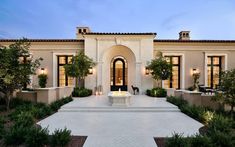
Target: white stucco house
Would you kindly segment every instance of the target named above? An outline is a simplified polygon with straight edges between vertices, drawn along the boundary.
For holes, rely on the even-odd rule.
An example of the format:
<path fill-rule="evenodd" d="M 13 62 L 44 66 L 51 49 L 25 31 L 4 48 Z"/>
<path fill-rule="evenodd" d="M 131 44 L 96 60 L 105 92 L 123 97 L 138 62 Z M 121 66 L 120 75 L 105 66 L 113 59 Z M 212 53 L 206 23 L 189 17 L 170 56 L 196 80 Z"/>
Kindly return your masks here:
<path fill-rule="evenodd" d="M 102 86 L 102 94 L 106 94 L 110 91 L 120 89 L 132 92 L 131 84 L 140 88 L 140 93 L 144 93 L 146 89 L 153 88 L 157 83 L 152 79 L 151 75 L 146 72 L 146 67 L 151 60 L 155 58 L 158 51 L 161 51 L 166 58 L 173 64 L 173 75 L 169 80 L 163 81 L 162 86 L 166 88 L 185 89 L 192 85 L 192 71 L 196 70 L 201 73 L 200 80 L 199 78 L 200 83 L 213 88 L 218 84 L 220 71 L 235 68 L 235 40 L 191 40 L 189 31 L 180 31 L 178 39 L 158 39 L 157 33 L 113 33 L 93 32 L 87 27 L 77 27 L 77 39 L 28 39 L 31 43 L 30 51 L 34 58 L 42 57 L 43 59 L 41 66 L 37 73 L 40 74 L 42 68 L 48 76 L 48 82 L 47 87 L 61 87 L 74 85 L 74 80 L 66 75 L 64 69 L 63 65 L 69 63 L 70 59 L 80 51 L 84 51 L 86 55 L 94 60 L 97 64 L 92 70 L 92 74 L 88 75 L 85 80 L 85 87 L 91 89 L 95 92 L 95 87 Z M 8 45 L 18 40 L 13 39 L 0 39 L 0 45 Z M 32 77 L 32 86 L 38 87 L 37 75 Z"/>

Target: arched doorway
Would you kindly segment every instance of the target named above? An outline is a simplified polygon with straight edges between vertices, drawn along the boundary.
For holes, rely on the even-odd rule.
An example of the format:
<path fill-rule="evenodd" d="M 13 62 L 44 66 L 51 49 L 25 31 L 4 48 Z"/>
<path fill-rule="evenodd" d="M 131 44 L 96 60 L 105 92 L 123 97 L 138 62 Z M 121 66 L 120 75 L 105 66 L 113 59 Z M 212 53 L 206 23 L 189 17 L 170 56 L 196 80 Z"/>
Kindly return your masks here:
<path fill-rule="evenodd" d="M 117 56 L 113 58 L 110 64 L 110 87 L 111 91 L 118 91 L 120 89 L 123 91 L 127 91 L 127 86 L 128 82 L 127 84 L 128 79 L 127 75 L 128 75 L 127 73 L 128 69 L 127 69 L 128 67 L 127 62 L 125 58 L 121 56 Z"/>

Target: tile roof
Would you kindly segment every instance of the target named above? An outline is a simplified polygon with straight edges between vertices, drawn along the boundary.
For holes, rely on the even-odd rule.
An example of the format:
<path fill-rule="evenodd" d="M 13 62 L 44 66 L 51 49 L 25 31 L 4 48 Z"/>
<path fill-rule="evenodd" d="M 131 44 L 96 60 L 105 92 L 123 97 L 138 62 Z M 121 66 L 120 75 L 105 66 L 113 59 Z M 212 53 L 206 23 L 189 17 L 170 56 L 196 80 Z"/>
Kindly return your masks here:
<path fill-rule="evenodd" d="M 30 42 L 84 42 L 84 40 L 74 39 L 26 39 Z M 22 39 L 0 39 L 0 42 L 15 42 L 20 40 Z"/>
<path fill-rule="evenodd" d="M 235 43 L 235 40 L 184 40 L 170 39 L 155 39 L 154 42 L 169 42 L 184 43 Z"/>
<path fill-rule="evenodd" d="M 84 35 L 157 35 L 157 33 L 150 32 L 140 33 L 128 33 L 114 32 L 108 32 L 110 33 L 102 32 L 86 32 L 88 33 L 84 33 Z"/>

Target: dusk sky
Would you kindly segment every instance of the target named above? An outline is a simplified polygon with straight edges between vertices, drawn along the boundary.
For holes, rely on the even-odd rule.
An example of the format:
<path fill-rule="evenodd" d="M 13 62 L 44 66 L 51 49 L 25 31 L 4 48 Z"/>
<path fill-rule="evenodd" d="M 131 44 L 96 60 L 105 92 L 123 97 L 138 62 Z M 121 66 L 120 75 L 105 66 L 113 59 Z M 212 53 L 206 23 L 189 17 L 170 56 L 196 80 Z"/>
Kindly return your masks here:
<path fill-rule="evenodd" d="M 178 33 L 183 30 L 187 30 L 191 31 L 191 39 L 235 39 L 235 0 L 0 0 L 0 38 L 18 38 L 25 37 L 29 38 L 54 39 L 76 39 L 76 26 L 86 26 L 90 27 L 92 31 L 97 32 L 157 32 L 157 38 L 164 39 L 178 39 Z"/>

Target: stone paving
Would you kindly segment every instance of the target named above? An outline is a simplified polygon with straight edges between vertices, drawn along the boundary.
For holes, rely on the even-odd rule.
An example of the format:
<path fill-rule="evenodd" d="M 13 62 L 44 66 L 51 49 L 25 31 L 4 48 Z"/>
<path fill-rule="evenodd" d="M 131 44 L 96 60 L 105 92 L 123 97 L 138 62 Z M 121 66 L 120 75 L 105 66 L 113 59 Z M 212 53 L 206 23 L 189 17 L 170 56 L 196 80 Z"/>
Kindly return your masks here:
<path fill-rule="evenodd" d="M 152 98 L 144 95 L 132 96 L 132 104 L 129 108 L 113 107 L 109 106 L 108 99 L 104 96 L 84 98 L 75 99 L 71 102 L 63 106 L 58 112 L 39 122 L 42 127 L 48 127 L 49 131 L 52 132 L 57 128 L 62 128 L 66 127 L 72 131 L 72 135 L 88 136 L 88 137 L 83 147 L 153 147 L 157 147 L 152 137 L 162 137 L 171 136 L 173 132 L 179 133 L 183 133 L 184 136 L 192 135 L 198 133 L 198 129 L 203 126 L 202 124 L 182 113 L 178 110 L 177 106 L 167 103 L 165 98 L 161 99 Z"/>

